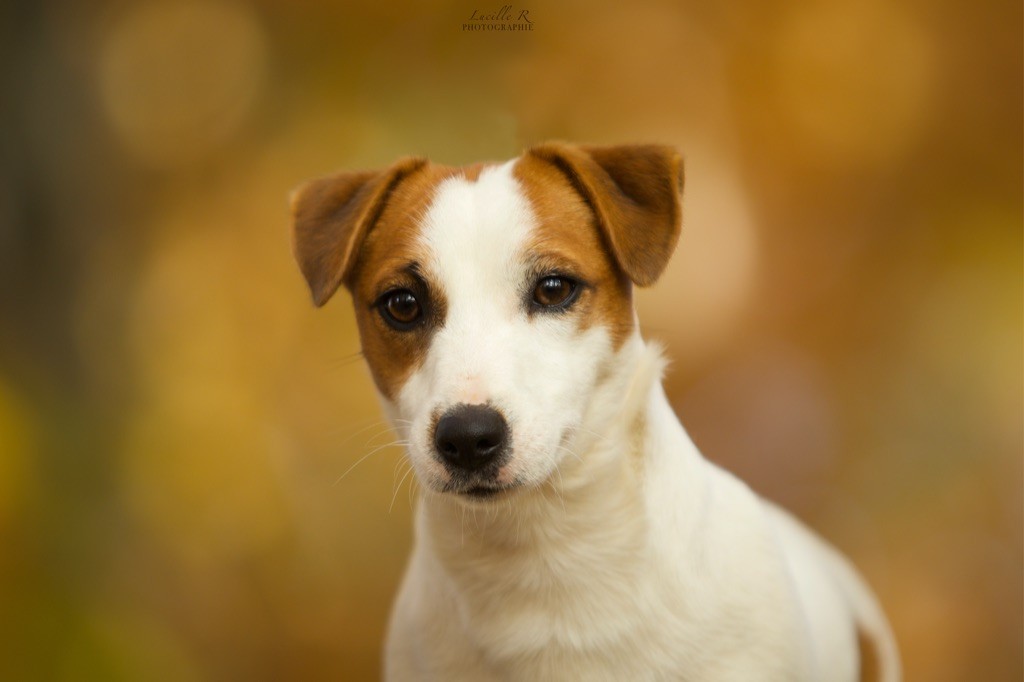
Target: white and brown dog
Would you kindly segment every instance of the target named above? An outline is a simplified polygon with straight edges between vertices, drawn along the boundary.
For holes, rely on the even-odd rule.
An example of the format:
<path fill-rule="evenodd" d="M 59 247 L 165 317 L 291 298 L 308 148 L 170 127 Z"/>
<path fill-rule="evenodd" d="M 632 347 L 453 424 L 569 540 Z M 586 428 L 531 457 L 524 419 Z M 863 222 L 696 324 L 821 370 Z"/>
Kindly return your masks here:
<path fill-rule="evenodd" d="M 575 680 L 896 681 L 900 675 L 896 644 L 876 600 L 846 560 L 791 517 L 701 456 L 677 420 L 659 383 L 663 366 L 659 350 L 641 339 L 632 303 L 631 287 L 653 285 L 667 264 L 681 230 L 682 166 L 676 150 L 659 146 L 584 147 L 555 143 L 536 146 L 509 163 L 452 168 L 409 157 L 384 170 L 342 173 L 310 182 L 293 194 L 294 250 L 317 306 L 325 303 L 342 283 L 352 294 L 365 357 L 395 429 L 404 441 L 422 489 L 416 512 L 416 544 L 393 612 L 384 660 L 388 680 Z"/>

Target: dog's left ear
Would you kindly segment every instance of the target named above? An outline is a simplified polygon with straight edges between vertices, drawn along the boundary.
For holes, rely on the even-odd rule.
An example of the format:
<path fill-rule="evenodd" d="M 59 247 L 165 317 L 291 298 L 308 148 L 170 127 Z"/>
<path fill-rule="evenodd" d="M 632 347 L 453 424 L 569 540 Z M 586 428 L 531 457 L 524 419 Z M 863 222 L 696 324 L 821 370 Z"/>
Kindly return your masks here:
<path fill-rule="evenodd" d="M 322 306 L 351 275 L 362 242 L 381 214 L 391 193 L 401 180 L 427 163 L 424 158 L 409 157 L 401 160 L 385 170 L 339 173 L 307 182 L 292 192 L 291 197 L 293 253 L 310 288 L 315 306 Z"/>
<path fill-rule="evenodd" d="M 530 149 L 528 153 L 552 163 L 562 171 L 595 212 L 598 225 L 619 265 L 637 286 L 651 286 L 664 271 L 678 240 L 681 228 L 681 195 L 684 177 L 681 157 L 675 148 L 660 145 L 578 146 L 561 143 L 547 143 Z"/>

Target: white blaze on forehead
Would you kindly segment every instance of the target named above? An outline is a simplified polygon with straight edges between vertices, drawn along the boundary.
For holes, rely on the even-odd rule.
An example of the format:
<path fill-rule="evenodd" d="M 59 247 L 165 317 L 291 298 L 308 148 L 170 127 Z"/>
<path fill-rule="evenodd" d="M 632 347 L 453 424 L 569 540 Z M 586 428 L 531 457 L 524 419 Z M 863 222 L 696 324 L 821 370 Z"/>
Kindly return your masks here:
<path fill-rule="evenodd" d="M 507 286 L 519 275 L 524 244 L 536 221 L 531 208 L 512 173 L 514 161 L 483 170 L 475 182 L 459 177 L 450 178 L 439 185 L 423 221 L 422 240 L 433 261 L 425 265 L 444 288 L 450 310 L 453 303 L 457 305 L 459 297 L 472 291 L 469 287 L 486 287 L 496 294 L 495 288 Z"/>
<path fill-rule="evenodd" d="M 512 173 L 514 161 L 483 170 L 475 182 L 459 176 L 440 183 L 423 219 L 420 239 L 427 257 L 421 267 L 428 279 L 440 287 L 445 303 L 445 319 L 431 343 L 426 362 L 403 393 L 409 397 L 426 389 L 426 394 L 412 400 L 428 399 L 440 404 L 496 402 L 500 384 L 507 384 L 507 375 L 515 371 L 516 346 L 521 348 L 529 331 L 524 308 L 526 243 L 536 224 L 534 213 Z"/>

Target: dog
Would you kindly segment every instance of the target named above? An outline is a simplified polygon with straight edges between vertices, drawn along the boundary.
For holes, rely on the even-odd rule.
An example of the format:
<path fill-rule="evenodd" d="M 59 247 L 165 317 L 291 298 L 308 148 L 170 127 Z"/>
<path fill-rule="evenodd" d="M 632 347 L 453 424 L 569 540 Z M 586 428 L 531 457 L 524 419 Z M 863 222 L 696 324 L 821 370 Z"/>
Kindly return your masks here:
<path fill-rule="evenodd" d="M 403 441 L 421 488 L 415 511 L 415 545 L 392 613 L 383 660 L 386 680 L 785 681 L 900 680 L 896 642 L 876 599 L 846 559 L 785 512 L 755 495 L 744 483 L 702 457 L 673 412 L 660 384 L 664 364 L 660 348 L 641 339 L 632 300 L 633 286 L 652 286 L 668 263 L 681 231 L 682 160 L 675 149 L 659 145 L 585 146 L 547 142 L 506 163 L 448 167 L 410 156 L 383 170 L 340 173 L 303 184 L 291 197 L 293 250 L 316 306 L 322 306 L 343 284 L 351 293 L 364 354 L 386 413 Z"/>

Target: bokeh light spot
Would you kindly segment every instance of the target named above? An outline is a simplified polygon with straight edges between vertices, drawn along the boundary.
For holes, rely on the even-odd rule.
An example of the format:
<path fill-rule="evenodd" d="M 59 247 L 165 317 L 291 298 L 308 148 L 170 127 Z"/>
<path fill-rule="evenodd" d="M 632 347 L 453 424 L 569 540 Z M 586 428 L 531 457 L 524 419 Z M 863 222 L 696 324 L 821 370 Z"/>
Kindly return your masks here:
<path fill-rule="evenodd" d="M 0 376 L 0 529 L 3 529 L 16 514 L 22 502 L 34 492 L 32 482 L 30 463 L 34 453 L 34 428 L 32 414 L 10 387 L 6 386 Z"/>
<path fill-rule="evenodd" d="M 731 335 L 746 309 L 755 283 L 758 258 L 758 239 L 750 213 L 749 204 L 736 167 L 723 160 L 725 156 L 720 148 L 710 147 L 703 149 L 687 147 L 683 228 L 678 249 L 656 288 L 638 291 L 637 302 L 642 326 L 656 337 L 667 336 L 673 339 L 675 352 L 684 355 L 687 362 L 692 363 L 706 357 Z"/>
<path fill-rule="evenodd" d="M 918 138 L 927 111 L 933 71 L 932 44 L 917 21 L 894 5 L 877 2 L 823 4 L 815 8 L 802 7 L 787 19 L 774 38 L 774 93 L 792 128 L 790 137 L 802 153 L 826 162 L 870 164 L 890 162 L 902 156 Z"/>
<path fill-rule="evenodd" d="M 140 162 L 157 167 L 175 166 L 200 158 L 234 133 L 254 104 L 265 76 L 266 40 L 260 24 L 250 7 L 223 2 L 164 2 L 132 6 L 116 21 L 102 42 L 97 68 L 101 100 L 110 123 L 125 146 Z"/>

